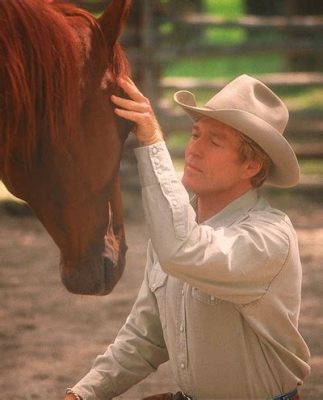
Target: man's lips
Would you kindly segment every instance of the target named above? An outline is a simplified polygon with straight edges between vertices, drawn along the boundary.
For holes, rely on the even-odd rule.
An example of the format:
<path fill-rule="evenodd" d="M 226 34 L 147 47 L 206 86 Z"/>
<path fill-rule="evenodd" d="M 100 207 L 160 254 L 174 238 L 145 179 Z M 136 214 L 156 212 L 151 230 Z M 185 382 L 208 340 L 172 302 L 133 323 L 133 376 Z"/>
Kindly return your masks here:
<path fill-rule="evenodd" d="M 202 172 L 202 170 L 196 167 L 196 166 L 189 162 L 188 161 L 185 165 L 185 167 L 191 170 L 198 172 Z"/>

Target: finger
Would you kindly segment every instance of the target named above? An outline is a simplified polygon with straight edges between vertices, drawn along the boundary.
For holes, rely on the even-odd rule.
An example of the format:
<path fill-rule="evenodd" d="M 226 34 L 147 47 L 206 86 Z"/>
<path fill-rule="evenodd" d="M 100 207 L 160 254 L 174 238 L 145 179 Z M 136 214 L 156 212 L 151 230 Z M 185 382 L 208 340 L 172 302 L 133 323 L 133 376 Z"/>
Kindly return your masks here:
<path fill-rule="evenodd" d="M 116 109 L 114 110 L 117 115 L 123 118 L 131 121 L 139 125 L 145 119 L 145 115 L 139 112 L 131 111 L 118 108 L 114 108 Z"/>
<path fill-rule="evenodd" d="M 118 82 L 119 85 L 130 98 L 135 101 L 143 101 L 148 102 L 148 100 L 140 91 L 132 81 L 131 82 L 122 78 L 120 78 L 119 77 Z"/>
<path fill-rule="evenodd" d="M 119 78 L 118 82 L 121 87 L 128 95 L 131 98 L 138 101 L 143 100 L 143 101 L 147 100 L 146 98 L 137 87 L 134 83 L 134 82 L 130 80 L 126 80 L 122 78 Z"/>
<path fill-rule="evenodd" d="M 149 112 L 150 108 L 148 104 L 140 102 L 136 102 L 132 100 L 126 99 L 118 96 L 112 95 L 111 98 L 112 102 L 118 106 L 119 106 L 127 110 L 130 110 L 140 112 Z"/>
<path fill-rule="evenodd" d="M 134 86 L 138 89 L 138 88 L 132 79 L 128 76 L 127 76 L 123 78 L 125 80 L 130 84 Z"/>

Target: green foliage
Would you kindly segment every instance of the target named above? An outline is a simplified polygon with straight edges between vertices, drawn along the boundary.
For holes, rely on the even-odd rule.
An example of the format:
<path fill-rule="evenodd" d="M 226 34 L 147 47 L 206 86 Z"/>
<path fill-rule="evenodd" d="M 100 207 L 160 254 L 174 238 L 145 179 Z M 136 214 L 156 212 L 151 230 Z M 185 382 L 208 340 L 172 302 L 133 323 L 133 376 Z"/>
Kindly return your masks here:
<path fill-rule="evenodd" d="M 323 175 L 323 160 L 301 160 L 300 163 L 301 172 L 304 174 L 313 175 Z"/>
<path fill-rule="evenodd" d="M 251 74 L 272 73 L 282 71 L 285 66 L 281 57 L 272 55 L 262 55 L 261 57 L 257 56 L 242 56 L 238 58 L 228 57 L 214 57 L 199 59 L 181 59 L 178 61 L 170 63 L 165 66 L 164 73 L 165 76 L 186 76 L 198 78 L 208 78 L 213 79 L 221 77 L 226 77 L 231 78 L 243 73 Z"/>
<path fill-rule="evenodd" d="M 205 33 L 205 41 L 208 43 L 219 43 L 234 44 L 239 43 L 245 41 L 246 37 L 246 33 L 243 29 L 239 28 L 208 28 Z"/>
<path fill-rule="evenodd" d="M 204 0 L 205 9 L 206 9 L 208 13 L 226 17 L 231 18 L 235 18 L 240 16 L 243 15 L 244 11 L 244 4 L 243 0 Z"/>
<path fill-rule="evenodd" d="M 210 78 L 225 77 L 232 78 L 242 73 L 254 74 L 271 73 L 279 72 L 284 70 L 284 61 L 282 56 L 278 55 L 268 54 L 269 55 L 241 56 L 237 57 L 231 56 L 221 57 L 216 55 L 211 57 L 205 57 L 198 59 L 190 58 L 182 59 L 168 63 L 165 67 L 163 73 L 166 76 L 186 76 L 198 78 Z M 214 28 L 210 27 L 205 31 L 202 39 L 204 43 L 216 43 L 226 45 L 239 44 L 249 39 L 245 30 L 240 28 Z M 244 14 L 243 4 L 243 0 L 204 0 L 205 9 L 207 13 L 228 18 L 235 18 Z M 272 36 L 269 32 L 268 41 L 272 41 Z M 166 26 L 162 29 L 166 30 L 171 28 Z"/>
<path fill-rule="evenodd" d="M 315 110 L 322 113 L 323 107 L 323 88 L 310 88 L 306 89 L 303 89 L 288 93 L 283 97 L 289 109 L 295 110 L 296 111 L 304 109 L 308 109 Z"/>
<path fill-rule="evenodd" d="M 173 149 L 180 149 L 186 146 L 187 142 L 189 138 L 189 133 L 187 132 L 176 132 L 175 134 L 171 135 L 166 138 L 168 146 Z"/>

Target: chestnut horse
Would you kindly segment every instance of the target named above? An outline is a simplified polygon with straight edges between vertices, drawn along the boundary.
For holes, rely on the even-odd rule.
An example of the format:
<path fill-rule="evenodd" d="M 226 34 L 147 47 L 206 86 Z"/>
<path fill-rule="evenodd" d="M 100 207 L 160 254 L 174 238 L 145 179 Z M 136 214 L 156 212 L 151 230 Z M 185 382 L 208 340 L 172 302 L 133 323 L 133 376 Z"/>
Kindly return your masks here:
<path fill-rule="evenodd" d="M 129 9 L 131 0 L 112 0 L 100 18 L 96 19 L 89 13 L 74 6 L 61 1 L 49 0 L 0 0 L 0 177 L 10 192 L 28 203 L 60 249 L 61 255 L 61 277 L 66 288 L 73 293 L 102 295 L 111 292 L 124 270 L 126 250 L 118 175 L 121 152 L 130 127 L 114 115 L 110 94 L 119 92 L 115 81 L 118 76 L 127 76 L 129 72 L 127 60 L 117 41 Z"/>

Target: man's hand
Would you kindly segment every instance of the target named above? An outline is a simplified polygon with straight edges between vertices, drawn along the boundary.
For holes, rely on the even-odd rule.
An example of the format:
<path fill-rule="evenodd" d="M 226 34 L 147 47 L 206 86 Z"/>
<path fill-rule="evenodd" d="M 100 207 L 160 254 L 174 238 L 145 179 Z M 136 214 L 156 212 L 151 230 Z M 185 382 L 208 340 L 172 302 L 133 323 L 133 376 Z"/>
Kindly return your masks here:
<path fill-rule="evenodd" d="M 129 97 L 129 99 L 127 99 L 113 95 L 111 97 L 112 102 L 116 105 L 115 112 L 117 115 L 130 121 L 135 123 L 136 126 L 134 132 L 139 142 L 143 145 L 149 145 L 163 140 L 163 135 L 159 124 L 153 111 L 149 100 L 142 94 L 130 78 L 123 79 L 119 77 L 118 84 Z"/>

